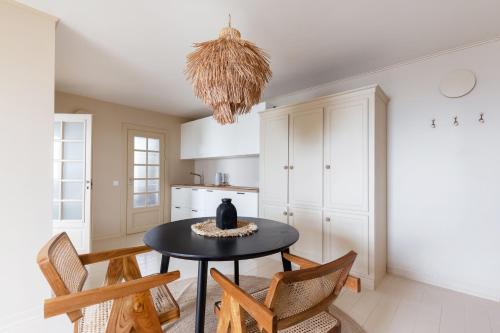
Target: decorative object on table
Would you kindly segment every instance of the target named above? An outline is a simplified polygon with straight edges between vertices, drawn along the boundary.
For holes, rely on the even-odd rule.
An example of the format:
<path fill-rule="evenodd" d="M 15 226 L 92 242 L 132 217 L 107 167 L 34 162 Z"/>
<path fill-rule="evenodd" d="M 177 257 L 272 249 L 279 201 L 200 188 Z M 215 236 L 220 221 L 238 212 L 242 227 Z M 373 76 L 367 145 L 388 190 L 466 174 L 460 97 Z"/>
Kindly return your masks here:
<path fill-rule="evenodd" d="M 264 86 L 268 83 L 272 75 L 268 55 L 261 49 L 251 42 L 242 39 L 239 31 L 231 27 L 231 16 L 229 15 L 229 25 L 220 31 L 218 39 L 194 44 L 195 50 L 187 56 L 187 62 L 186 73 L 187 77 L 192 83 L 195 95 L 213 110 L 213 115 L 217 122 L 223 125 L 236 122 L 236 116 L 250 112 L 252 106 L 259 103 Z"/>
<path fill-rule="evenodd" d="M 475 86 L 477 81 L 475 76 L 473 72 L 469 70 L 464 69 L 460 69 L 447 73 L 442 80 L 439 87 L 442 94 L 447 97 L 452 98 L 456 98 L 465 96 L 473 90 Z"/>
<path fill-rule="evenodd" d="M 216 211 L 216 224 L 219 229 L 232 229 L 237 227 L 237 211 L 235 207 L 231 202 L 231 199 L 227 198 L 223 198 L 221 203 L 218 207 Z"/>
<path fill-rule="evenodd" d="M 246 221 L 237 221 L 236 227 L 231 229 L 221 229 L 217 227 L 215 220 L 209 218 L 209 220 L 191 225 L 192 231 L 199 235 L 203 236 L 220 238 L 227 237 L 241 237 L 250 235 L 256 232 L 259 229 L 255 223 Z"/>

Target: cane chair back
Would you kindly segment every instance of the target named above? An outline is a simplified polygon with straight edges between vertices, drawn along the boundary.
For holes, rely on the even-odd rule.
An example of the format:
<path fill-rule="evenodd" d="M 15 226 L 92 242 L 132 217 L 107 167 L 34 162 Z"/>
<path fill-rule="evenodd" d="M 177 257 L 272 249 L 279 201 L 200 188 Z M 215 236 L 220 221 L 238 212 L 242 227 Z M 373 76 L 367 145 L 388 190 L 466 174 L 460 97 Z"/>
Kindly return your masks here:
<path fill-rule="evenodd" d="M 339 294 L 347 279 L 351 268 L 356 257 L 356 253 L 352 251 L 344 256 L 332 262 L 315 267 L 293 271 L 279 273 L 274 276 L 264 303 L 277 316 L 278 324 L 277 322 L 278 329 L 283 329 L 295 325 L 304 320 L 315 316 L 326 310 Z"/>
<path fill-rule="evenodd" d="M 39 253 L 37 260 L 43 274 L 47 280 L 53 291 L 56 296 L 62 296 L 81 291 L 86 281 L 88 274 L 86 267 L 82 263 L 77 252 L 66 233 L 60 233 L 52 238 L 42 249 Z M 80 310 L 66 313 L 72 322 L 76 321 L 82 317 L 82 312 Z"/>

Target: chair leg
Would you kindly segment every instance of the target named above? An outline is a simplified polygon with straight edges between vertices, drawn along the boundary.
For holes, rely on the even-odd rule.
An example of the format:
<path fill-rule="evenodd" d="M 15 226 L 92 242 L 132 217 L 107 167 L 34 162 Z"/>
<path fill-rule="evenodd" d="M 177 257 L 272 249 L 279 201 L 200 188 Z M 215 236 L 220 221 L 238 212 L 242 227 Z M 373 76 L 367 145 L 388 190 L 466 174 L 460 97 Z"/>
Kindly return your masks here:
<path fill-rule="evenodd" d="M 231 333 L 246 333 L 245 314 L 245 312 L 243 308 L 236 302 L 232 299 L 230 299 L 230 303 L 231 319 L 230 323 L 231 329 Z"/>
<path fill-rule="evenodd" d="M 227 333 L 229 329 L 230 323 L 230 300 L 229 296 L 225 293 L 224 294 L 222 300 L 218 317 L 217 329 L 216 333 Z"/>

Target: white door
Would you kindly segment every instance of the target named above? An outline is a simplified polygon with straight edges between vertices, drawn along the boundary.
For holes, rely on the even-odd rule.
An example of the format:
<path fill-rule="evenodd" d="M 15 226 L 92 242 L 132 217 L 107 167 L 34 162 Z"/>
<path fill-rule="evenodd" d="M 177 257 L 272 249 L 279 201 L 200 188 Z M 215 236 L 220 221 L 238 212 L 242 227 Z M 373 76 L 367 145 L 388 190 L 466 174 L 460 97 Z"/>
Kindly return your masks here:
<path fill-rule="evenodd" d="M 369 217 L 365 215 L 343 214 L 325 211 L 324 234 L 324 245 L 325 261 L 332 261 L 353 250 L 357 253 L 357 257 L 352 269 L 354 273 L 369 275 L 369 241 L 368 237 L 369 231 Z"/>
<path fill-rule="evenodd" d="M 323 108 L 317 108 L 295 113 L 290 116 L 289 165 L 289 190 L 290 206 L 309 208 L 313 207 L 321 208 L 323 203 L 322 199 L 323 175 Z"/>
<path fill-rule="evenodd" d="M 165 139 L 163 134 L 155 132 L 128 130 L 128 183 L 127 206 L 127 234 L 142 232 L 164 222 L 164 192 L 165 170 Z"/>
<path fill-rule="evenodd" d="M 326 108 L 325 115 L 326 128 L 325 135 L 325 184 L 324 189 L 325 193 L 325 208 L 362 211 L 368 211 L 368 187 L 369 159 L 368 145 L 369 141 L 368 130 L 368 97 L 357 101 L 339 105 L 333 105 Z"/>
<path fill-rule="evenodd" d="M 64 231 L 68 234 L 76 249 L 80 253 L 90 252 L 91 244 L 91 142 L 91 115 L 75 114 L 56 114 L 54 124 L 54 144 L 53 193 L 53 234 Z"/>
<path fill-rule="evenodd" d="M 291 253 L 301 256 L 321 264 L 323 256 L 322 253 L 323 248 L 322 241 L 322 213 L 321 208 L 317 208 L 309 209 L 297 207 L 290 207 L 289 216 L 289 224 L 297 229 L 299 233 L 299 240 L 291 248 Z"/>
<path fill-rule="evenodd" d="M 278 117 L 263 118 L 261 125 L 261 154 L 260 158 L 262 162 L 260 170 L 261 183 L 260 194 L 262 202 L 272 202 L 278 204 L 286 204 L 288 201 L 288 115 L 276 116 Z"/>

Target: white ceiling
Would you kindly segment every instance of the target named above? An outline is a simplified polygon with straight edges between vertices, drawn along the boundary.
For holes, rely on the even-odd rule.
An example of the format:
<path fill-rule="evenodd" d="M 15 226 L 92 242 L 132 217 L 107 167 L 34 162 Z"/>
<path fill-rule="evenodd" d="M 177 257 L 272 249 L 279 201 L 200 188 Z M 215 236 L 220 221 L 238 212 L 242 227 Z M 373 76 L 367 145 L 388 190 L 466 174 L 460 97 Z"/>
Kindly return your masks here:
<path fill-rule="evenodd" d="M 477 41 L 493 38 L 500 35 L 500 1 L 496 0 L 313 0 L 212 0 L 208 1 L 192 0 L 21 0 L 21 2 L 61 18 L 56 35 L 56 89 L 108 101 L 177 115 L 196 116 L 210 113 L 194 96 L 189 83 L 184 78 L 185 57 L 191 50 L 192 43 L 216 38 L 220 29 L 227 23 L 227 13 L 232 13 L 233 25 L 241 31 L 243 37 L 252 41 L 270 53 L 274 76 L 263 96 L 271 97 L 368 71 L 439 51 Z"/>

